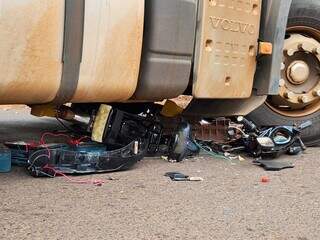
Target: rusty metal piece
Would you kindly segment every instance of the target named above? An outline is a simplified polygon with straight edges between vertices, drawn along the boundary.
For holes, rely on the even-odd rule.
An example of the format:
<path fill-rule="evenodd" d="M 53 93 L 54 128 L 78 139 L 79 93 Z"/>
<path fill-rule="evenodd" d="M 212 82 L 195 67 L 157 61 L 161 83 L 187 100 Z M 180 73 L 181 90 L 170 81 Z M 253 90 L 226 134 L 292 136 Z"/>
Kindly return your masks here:
<path fill-rule="evenodd" d="M 200 1 L 199 12 L 199 28 L 196 46 L 193 91 L 193 95 L 197 98 L 214 99 L 239 99 L 251 97 L 254 75 L 256 68 L 256 56 L 258 52 L 258 44 L 257 40 L 259 35 L 261 8 L 261 0 L 252 0 L 249 5 L 247 1 L 222 1 Z"/>
<path fill-rule="evenodd" d="M 31 114 L 38 117 L 56 117 L 57 115 L 57 107 L 53 104 L 44 104 L 40 105 L 34 105 L 30 106 L 31 108 Z"/>
<path fill-rule="evenodd" d="M 259 49 L 258 53 L 261 55 L 272 55 L 273 50 L 273 46 L 272 43 L 268 42 L 259 42 Z"/>

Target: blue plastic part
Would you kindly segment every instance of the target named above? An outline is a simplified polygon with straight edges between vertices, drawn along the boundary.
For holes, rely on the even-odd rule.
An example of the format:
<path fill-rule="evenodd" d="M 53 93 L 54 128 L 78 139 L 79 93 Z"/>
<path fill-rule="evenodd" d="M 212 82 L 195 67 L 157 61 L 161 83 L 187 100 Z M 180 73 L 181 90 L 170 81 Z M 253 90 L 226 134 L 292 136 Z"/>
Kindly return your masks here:
<path fill-rule="evenodd" d="M 11 151 L 7 148 L 3 146 L 1 146 L 0 149 L 0 173 L 5 173 L 10 172 L 11 168 Z"/>

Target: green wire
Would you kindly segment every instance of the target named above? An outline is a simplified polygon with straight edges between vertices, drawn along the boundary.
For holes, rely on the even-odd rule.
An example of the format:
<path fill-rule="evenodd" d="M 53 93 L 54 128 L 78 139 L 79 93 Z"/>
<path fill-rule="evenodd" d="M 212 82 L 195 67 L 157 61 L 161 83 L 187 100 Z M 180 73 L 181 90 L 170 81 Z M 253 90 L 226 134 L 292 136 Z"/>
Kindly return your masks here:
<path fill-rule="evenodd" d="M 230 161 L 232 160 L 220 154 L 214 153 L 213 151 L 209 151 L 206 149 L 200 144 L 196 141 L 194 139 L 194 143 L 203 151 L 210 156 L 217 158 L 218 158 Z"/>

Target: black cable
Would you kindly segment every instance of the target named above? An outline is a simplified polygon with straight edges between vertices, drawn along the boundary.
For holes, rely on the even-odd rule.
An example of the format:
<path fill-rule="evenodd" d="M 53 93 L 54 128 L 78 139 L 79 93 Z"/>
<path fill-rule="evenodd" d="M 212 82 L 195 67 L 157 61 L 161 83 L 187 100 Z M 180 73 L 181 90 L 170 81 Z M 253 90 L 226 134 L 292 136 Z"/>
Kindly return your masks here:
<path fill-rule="evenodd" d="M 71 133 L 73 133 L 77 136 L 89 135 L 88 134 L 88 133 L 82 130 L 78 129 L 78 130 L 67 126 L 67 125 L 64 124 L 60 118 L 56 117 L 56 119 L 60 124 L 62 126 L 68 131 Z"/>

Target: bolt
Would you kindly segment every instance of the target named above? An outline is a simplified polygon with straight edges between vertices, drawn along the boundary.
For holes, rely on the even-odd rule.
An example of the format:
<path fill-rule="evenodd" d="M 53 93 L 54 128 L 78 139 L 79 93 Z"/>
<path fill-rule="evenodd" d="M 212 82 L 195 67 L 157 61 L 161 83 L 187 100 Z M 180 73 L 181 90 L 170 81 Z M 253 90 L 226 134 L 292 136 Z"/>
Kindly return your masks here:
<path fill-rule="evenodd" d="M 285 63 L 282 62 L 281 65 L 281 70 L 285 70 L 286 65 L 285 67 Z"/>
<path fill-rule="evenodd" d="M 215 0 L 209 0 L 209 5 L 212 6 L 216 6 L 217 5 L 217 1 Z"/>
<path fill-rule="evenodd" d="M 313 96 L 318 97 L 320 97 L 320 90 L 314 90 L 313 92 Z"/>
<path fill-rule="evenodd" d="M 307 96 L 301 96 L 298 98 L 299 102 L 303 103 L 307 103 L 308 101 L 308 100 Z"/>
<path fill-rule="evenodd" d="M 279 81 L 279 85 L 280 87 L 284 87 L 285 85 L 285 80 L 284 79 L 280 79 Z"/>
<path fill-rule="evenodd" d="M 284 94 L 285 98 L 290 99 L 292 99 L 294 97 L 294 93 L 289 91 L 290 92 L 285 92 Z"/>

